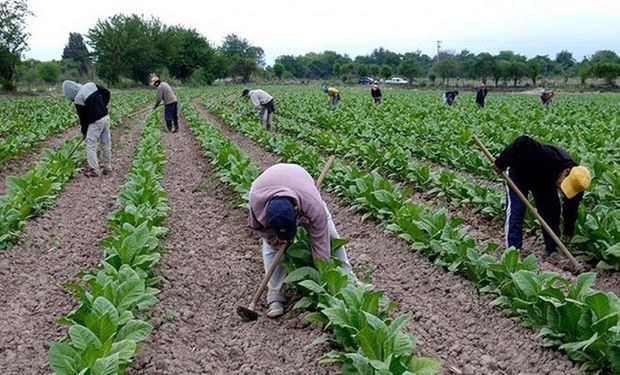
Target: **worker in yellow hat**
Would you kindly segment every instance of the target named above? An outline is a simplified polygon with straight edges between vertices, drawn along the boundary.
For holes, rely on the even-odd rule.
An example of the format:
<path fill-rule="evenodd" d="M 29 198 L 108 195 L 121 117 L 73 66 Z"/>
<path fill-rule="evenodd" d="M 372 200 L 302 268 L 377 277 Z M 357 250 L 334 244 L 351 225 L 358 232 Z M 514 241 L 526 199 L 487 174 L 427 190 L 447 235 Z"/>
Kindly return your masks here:
<path fill-rule="evenodd" d="M 556 146 L 539 142 L 523 134 L 504 149 L 496 160 L 493 168 L 498 174 L 505 170 L 521 191 L 527 197 L 530 191 L 534 198 L 538 212 L 556 234 L 560 237 L 560 216 L 562 216 L 564 225 L 562 238 L 565 243 L 569 242 L 573 234 L 579 206 L 585 190 L 590 186 L 591 176 L 587 168 L 579 165 L 566 151 Z M 523 224 L 526 207 L 513 190 L 507 187 L 506 218 L 505 225 L 506 247 L 522 248 L 523 240 Z M 556 251 L 556 244 L 547 233 L 543 232 L 546 254 L 550 255 Z M 561 203 L 558 190 L 562 192 L 563 198 Z"/>

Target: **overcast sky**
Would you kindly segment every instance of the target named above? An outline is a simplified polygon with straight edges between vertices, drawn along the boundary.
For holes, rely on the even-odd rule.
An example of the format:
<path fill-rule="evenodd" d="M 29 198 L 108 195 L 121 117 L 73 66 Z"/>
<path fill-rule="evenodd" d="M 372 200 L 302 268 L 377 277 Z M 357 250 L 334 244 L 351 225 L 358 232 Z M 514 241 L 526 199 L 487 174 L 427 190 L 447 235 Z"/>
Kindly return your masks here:
<path fill-rule="evenodd" d="M 620 54 L 620 0 L 460 0 L 433 0 L 415 1 L 379 0 L 375 1 L 321 0 L 300 1 L 288 0 L 261 0 L 247 1 L 233 0 L 201 1 L 177 0 L 104 0 L 100 1 L 28 0 L 29 8 L 35 15 L 28 24 L 30 50 L 25 53 L 26 57 L 42 60 L 59 59 L 70 32 L 87 33 L 98 21 L 118 13 L 154 16 L 167 25 L 179 24 L 197 29 L 214 45 L 218 45 L 226 34 L 235 33 L 264 49 L 267 64 L 272 64 L 275 58 L 284 54 L 298 55 L 311 51 L 333 50 L 353 57 L 368 54 L 375 48 L 380 46 L 401 53 L 418 49 L 433 57 L 436 53 L 438 39 L 442 49 L 459 51 L 466 48 L 475 53 L 486 52 L 494 53 L 508 49 L 530 57 L 540 54 L 552 56 L 563 49 L 570 50 L 578 61 L 600 49 L 611 49 Z"/>

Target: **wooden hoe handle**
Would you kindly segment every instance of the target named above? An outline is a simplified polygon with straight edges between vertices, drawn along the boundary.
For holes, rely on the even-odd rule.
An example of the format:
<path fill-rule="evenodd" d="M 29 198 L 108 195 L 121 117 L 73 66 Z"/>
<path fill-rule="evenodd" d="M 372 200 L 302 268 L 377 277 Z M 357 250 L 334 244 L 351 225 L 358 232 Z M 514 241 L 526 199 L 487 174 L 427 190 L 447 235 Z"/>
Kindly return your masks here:
<path fill-rule="evenodd" d="M 563 254 L 565 256 L 569 259 L 576 271 L 580 271 L 583 267 L 572 255 L 560 239 L 538 212 L 531 204 L 516 185 L 512 179 L 504 171 L 501 174 L 509 186 L 517 195 L 534 215 L 537 219 L 545 231 L 547 232 L 557 245 Z M 476 135 L 472 135 L 473 140 L 491 162 L 491 163 L 495 164 L 495 159 L 485 146 Z"/>

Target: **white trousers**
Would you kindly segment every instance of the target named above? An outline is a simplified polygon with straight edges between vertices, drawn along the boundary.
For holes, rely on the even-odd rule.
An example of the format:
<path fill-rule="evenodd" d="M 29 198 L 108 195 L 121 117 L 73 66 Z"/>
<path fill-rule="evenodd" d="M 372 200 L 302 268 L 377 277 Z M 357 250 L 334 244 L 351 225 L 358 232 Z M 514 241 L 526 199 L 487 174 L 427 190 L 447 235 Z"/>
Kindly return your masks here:
<path fill-rule="evenodd" d="M 280 263 L 275 269 L 268 283 L 267 304 L 278 301 L 279 302 L 285 302 L 286 300 L 285 296 L 280 293 L 284 280 L 287 274 L 284 265 L 284 259 L 282 259 Z M 273 261 L 280 247 L 273 247 L 263 238 L 262 248 L 262 252 L 265 274 L 273 262 Z M 341 269 L 346 273 L 351 273 L 352 268 L 347 256 L 346 251 L 344 246 L 340 246 L 334 253 L 335 257 L 341 261 Z M 330 239 L 336 239 L 340 238 L 337 232 L 330 213 L 327 207 L 325 207 L 327 215 L 327 226 L 329 233 Z"/>
<path fill-rule="evenodd" d="M 97 142 L 99 141 L 101 144 L 103 160 L 105 166 L 111 169 L 111 153 L 110 122 L 109 115 L 102 118 L 89 125 L 85 141 L 87 152 L 87 159 L 89 167 L 99 173 L 99 165 L 97 155 Z"/>

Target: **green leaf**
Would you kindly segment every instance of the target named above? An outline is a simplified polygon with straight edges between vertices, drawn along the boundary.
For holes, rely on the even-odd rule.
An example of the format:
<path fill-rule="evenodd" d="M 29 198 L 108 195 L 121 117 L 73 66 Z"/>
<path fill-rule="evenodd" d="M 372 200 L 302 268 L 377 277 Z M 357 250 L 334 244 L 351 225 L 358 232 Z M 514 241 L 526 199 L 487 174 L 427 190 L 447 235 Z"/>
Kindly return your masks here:
<path fill-rule="evenodd" d="M 393 351 L 393 355 L 399 357 L 412 355 L 414 347 L 414 342 L 410 335 L 402 332 L 397 332 L 394 336 Z"/>
<path fill-rule="evenodd" d="M 319 272 L 315 268 L 311 267 L 301 267 L 297 269 L 288 274 L 284 281 L 286 283 L 294 283 L 303 280 L 311 280 L 318 284 L 319 280 Z"/>
<path fill-rule="evenodd" d="M 127 340 L 132 340 L 136 342 L 140 342 L 147 338 L 150 334 L 152 330 L 152 326 L 148 323 L 144 321 L 140 320 L 130 320 L 120 329 L 115 337 L 116 341 Z"/>
<path fill-rule="evenodd" d="M 311 280 L 304 280 L 297 284 L 317 294 L 322 294 L 326 293 L 325 289 L 322 286 Z"/>
<path fill-rule="evenodd" d="M 592 272 L 586 272 L 588 273 L 583 273 L 578 276 L 577 279 L 570 289 L 569 297 L 576 300 L 580 300 L 583 298 L 584 294 L 588 292 L 594 284 L 596 276 L 596 274 Z"/>
<path fill-rule="evenodd" d="M 128 363 L 136 351 L 137 345 L 135 341 L 129 340 L 125 340 L 117 342 L 112 344 L 110 352 L 112 354 L 117 353 L 119 359 L 119 363 L 122 364 Z"/>
<path fill-rule="evenodd" d="M 368 327 L 364 327 L 354 336 L 359 344 L 360 349 L 363 355 L 370 359 L 383 360 L 383 345 L 385 342 L 385 333 L 381 331 L 376 331 Z"/>
<path fill-rule="evenodd" d="M 119 310 L 126 310 L 132 308 L 145 294 L 145 289 L 144 282 L 139 279 L 132 279 L 124 282 L 117 287 L 116 296 L 116 305 Z"/>
<path fill-rule="evenodd" d="M 74 325 L 70 327 L 68 332 L 74 347 L 80 350 L 84 350 L 90 347 L 90 348 L 99 349 L 102 344 L 95 334 L 89 329 L 81 325 Z"/>
<path fill-rule="evenodd" d="M 611 300 L 609 296 L 605 293 L 601 292 L 597 292 L 590 295 L 585 298 L 585 302 L 595 315 L 597 319 L 601 319 L 611 313 L 612 307 Z"/>
<path fill-rule="evenodd" d="M 51 345 L 48 356 L 48 362 L 53 371 L 58 375 L 75 375 L 80 369 L 80 354 L 68 344 L 59 342 L 56 342 Z"/>
<path fill-rule="evenodd" d="M 315 301 L 312 297 L 306 296 L 304 296 L 298 301 L 296 303 L 293 307 L 293 310 L 304 309 L 306 309 L 311 307 L 315 305 Z"/>
<path fill-rule="evenodd" d="M 416 375 L 433 375 L 437 373 L 441 368 L 441 364 L 437 361 L 433 359 L 424 357 L 414 357 L 408 362 L 407 369 Z"/>
<path fill-rule="evenodd" d="M 91 368 L 91 375 L 116 375 L 119 373 L 120 369 L 119 354 L 117 353 L 112 354 L 112 355 L 102 358 L 97 359 Z"/>
<path fill-rule="evenodd" d="M 620 243 L 616 243 L 616 244 L 610 247 L 605 250 L 605 254 L 609 256 L 612 256 L 620 258 Z"/>
<path fill-rule="evenodd" d="M 541 286 L 536 278 L 537 276 L 534 272 L 530 271 L 520 271 L 512 274 L 512 278 L 515 284 L 526 296 L 531 297 L 537 296 L 540 292 Z"/>
<path fill-rule="evenodd" d="M 374 375 L 374 371 L 370 363 L 369 359 L 358 353 L 349 353 L 344 355 L 349 361 L 350 359 L 352 366 L 356 369 L 356 374 L 363 375 Z"/>
<path fill-rule="evenodd" d="M 588 346 L 595 342 L 598 338 L 598 333 L 594 333 L 588 340 L 583 340 L 585 341 L 567 343 L 560 346 L 560 349 L 566 350 L 566 352 L 570 354 L 571 353 L 580 351 L 584 351 Z"/>

